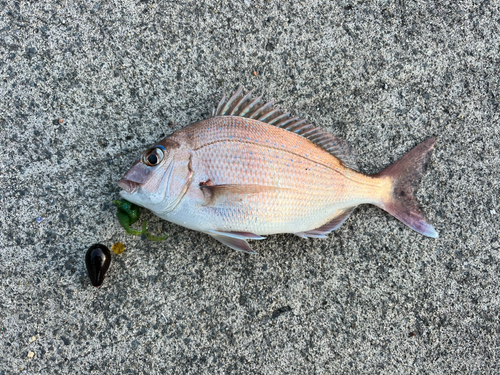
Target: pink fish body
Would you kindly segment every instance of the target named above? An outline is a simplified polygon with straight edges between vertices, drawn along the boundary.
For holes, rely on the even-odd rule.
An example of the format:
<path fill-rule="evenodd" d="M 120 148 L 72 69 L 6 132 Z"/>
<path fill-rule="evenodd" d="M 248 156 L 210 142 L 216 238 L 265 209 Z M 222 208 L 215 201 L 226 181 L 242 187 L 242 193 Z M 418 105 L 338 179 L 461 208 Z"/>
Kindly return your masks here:
<path fill-rule="evenodd" d="M 204 232 L 234 249 L 252 253 L 246 239 L 263 239 L 263 235 L 282 233 L 293 233 L 301 237 L 323 238 L 342 224 L 357 205 L 369 203 L 381 207 L 421 234 L 437 238 L 436 230 L 426 221 L 414 198 L 414 193 L 431 153 L 435 140 L 431 138 L 416 147 L 396 163 L 375 175 L 369 176 L 356 171 L 351 149 L 345 141 L 310 124 L 272 107 L 272 103 L 262 104 L 260 98 L 254 99 L 241 88 L 227 101 L 222 99 L 212 117 L 181 129 L 145 152 L 119 182 L 122 198 L 149 209 L 161 218 L 194 230 Z"/>

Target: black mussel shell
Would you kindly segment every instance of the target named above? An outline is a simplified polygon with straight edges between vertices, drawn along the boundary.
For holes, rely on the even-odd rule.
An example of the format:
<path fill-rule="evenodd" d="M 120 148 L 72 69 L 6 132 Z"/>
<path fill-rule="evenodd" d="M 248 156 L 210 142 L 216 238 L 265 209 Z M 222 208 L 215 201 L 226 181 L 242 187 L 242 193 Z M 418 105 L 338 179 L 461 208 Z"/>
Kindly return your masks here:
<path fill-rule="evenodd" d="M 105 277 L 105 274 L 109 267 L 111 258 L 111 254 L 109 249 L 105 246 L 101 244 L 93 244 L 88 250 L 86 254 L 85 259 L 88 275 L 93 286 L 97 287 L 101 285 Z"/>

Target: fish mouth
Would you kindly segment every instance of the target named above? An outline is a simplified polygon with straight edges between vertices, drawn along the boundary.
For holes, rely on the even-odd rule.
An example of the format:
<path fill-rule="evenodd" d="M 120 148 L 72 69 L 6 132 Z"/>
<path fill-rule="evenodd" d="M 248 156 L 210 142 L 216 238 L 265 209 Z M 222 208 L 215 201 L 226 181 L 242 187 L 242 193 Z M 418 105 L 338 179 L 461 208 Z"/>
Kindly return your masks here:
<path fill-rule="evenodd" d="M 135 193 L 137 190 L 139 186 L 139 184 L 133 181 L 128 180 L 124 178 L 123 178 L 118 182 L 118 186 L 123 189 L 126 193 L 131 194 Z"/>

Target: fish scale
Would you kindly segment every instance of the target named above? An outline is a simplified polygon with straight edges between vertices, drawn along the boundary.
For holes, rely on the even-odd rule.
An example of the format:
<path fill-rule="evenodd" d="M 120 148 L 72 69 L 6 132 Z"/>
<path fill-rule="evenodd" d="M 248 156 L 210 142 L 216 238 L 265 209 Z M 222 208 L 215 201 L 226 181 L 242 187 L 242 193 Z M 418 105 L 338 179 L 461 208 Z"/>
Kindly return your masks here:
<path fill-rule="evenodd" d="M 217 218 L 213 224 L 214 229 L 222 227 L 235 231 L 248 231 L 264 235 L 279 233 L 286 231 L 300 232 L 321 226 L 346 203 L 344 192 L 348 181 L 341 173 L 350 173 L 339 160 L 305 138 L 276 127 L 255 120 L 238 117 L 214 117 L 195 124 L 186 130 L 188 136 L 192 137 L 194 150 L 193 170 L 203 170 L 206 178 L 216 185 L 261 185 L 278 189 L 256 194 L 247 194 L 241 202 L 230 196 L 214 205 L 201 208 L 207 213 L 203 216 L 210 217 L 217 212 Z M 248 217 L 261 217 L 249 225 Z M 350 201 L 355 201 L 355 195 L 351 194 Z M 360 197 L 365 198 L 360 190 Z M 367 178 L 361 174 L 359 178 Z"/>
<path fill-rule="evenodd" d="M 263 239 L 262 235 L 281 233 L 294 233 L 301 237 L 324 237 L 343 223 L 357 205 L 367 203 L 379 206 L 418 232 L 431 237 L 437 237 L 436 231 L 426 220 L 414 197 L 417 186 L 429 160 L 435 141 L 432 137 L 416 147 L 396 163 L 376 175 L 368 176 L 357 171 L 353 151 L 345 141 L 305 121 L 273 107 L 271 102 L 263 104 L 241 88 L 227 101 L 223 98 L 213 113 L 212 117 L 185 127 L 146 151 L 119 183 L 123 190 L 121 194 L 124 198 L 149 209 L 162 218 L 185 227 L 204 232 L 234 249 L 252 253 L 246 239 Z"/>

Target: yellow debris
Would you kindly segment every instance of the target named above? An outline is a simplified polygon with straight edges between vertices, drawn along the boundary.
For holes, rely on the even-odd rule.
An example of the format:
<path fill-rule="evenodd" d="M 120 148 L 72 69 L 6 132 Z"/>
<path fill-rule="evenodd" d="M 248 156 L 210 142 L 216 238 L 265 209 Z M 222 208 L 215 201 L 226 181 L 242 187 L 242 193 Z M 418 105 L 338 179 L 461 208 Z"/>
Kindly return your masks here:
<path fill-rule="evenodd" d="M 123 253 L 125 249 L 124 244 L 120 243 L 122 242 L 117 242 L 112 246 L 112 250 L 115 254 L 119 254 Z"/>

